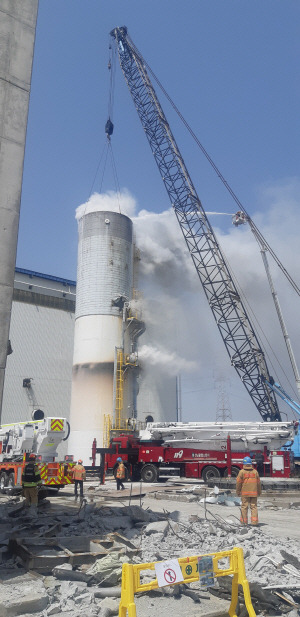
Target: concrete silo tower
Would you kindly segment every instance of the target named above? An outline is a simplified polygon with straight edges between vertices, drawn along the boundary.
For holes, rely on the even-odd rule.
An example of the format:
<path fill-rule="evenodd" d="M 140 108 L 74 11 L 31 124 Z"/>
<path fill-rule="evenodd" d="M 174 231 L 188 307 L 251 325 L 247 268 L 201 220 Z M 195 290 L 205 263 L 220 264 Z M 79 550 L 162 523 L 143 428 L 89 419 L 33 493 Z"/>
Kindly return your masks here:
<path fill-rule="evenodd" d="M 104 416 L 108 413 L 116 426 L 122 419 L 135 415 L 134 387 L 135 361 L 135 341 L 138 331 L 137 320 L 131 318 L 130 309 L 133 293 L 133 252 L 132 222 L 127 216 L 114 212 L 101 210 L 87 213 L 83 209 L 82 216 L 78 215 L 79 237 L 73 368 L 70 420 L 71 432 L 69 442 L 69 453 L 74 455 L 76 459 L 82 458 L 86 465 L 90 464 L 92 442 L 95 437 L 99 446 L 103 446 Z"/>

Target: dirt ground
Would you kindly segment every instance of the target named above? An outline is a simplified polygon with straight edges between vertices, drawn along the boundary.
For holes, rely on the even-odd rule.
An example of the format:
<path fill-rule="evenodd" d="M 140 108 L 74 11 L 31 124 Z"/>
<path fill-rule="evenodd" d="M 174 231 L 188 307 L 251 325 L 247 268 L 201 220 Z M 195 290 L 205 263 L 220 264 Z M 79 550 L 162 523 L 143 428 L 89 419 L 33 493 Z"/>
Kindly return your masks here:
<path fill-rule="evenodd" d="M 141 505 L 145 508 L 160 512 L 177 510 L 188 515 L 198 515 L 202 518 L 205 514 L 204 506 L 198 503 L 199 498 L 204 497 L 205 486 L 202 482 L 190 480 L 180 480 L 170 478 L 166 481 L 155 484 L 125 483 L 126 490 L 117 492 L 115 484 L 115 480 L 107 479 L 104 486 L 99 486 L 98 479 L 91 479 L 85 483 L 85 495 L 89 500 L 94 499 L 98 504 L 113 505 L 122 504 L 127 505 L 132 504 Z M 258 502 L 259 518 L 260 525 L 266 535 L 284 538 L 285 537 L 300 539 L 299 511 L 300 507 L 300 491 L 283 491 L 279 490 L 275 491 L 264 490 Z M 51 509 L 55 510 L 62 507 L 74 509 L 79 507 L 73 496 L 73 487 L 69 486 L 60 491 L 57 495 L 50 496 L 46 499 L 51 502 Z M 214 514 L 225 518 L 232 517 L 239 518 L 239 508 L 214 504 L 207 504 L 207 519 L 214 521 Z M 190 493 L 195 487 L 199 488 L 200 495 L 195 496 L 195 501 L 188 501 Z M 207 497 L 212 490 L 206 489 Z M 95 493 L 92 488 L 96 488 Z"/>
<path fill-rule="evenodd" d="M 198 515 L 202 518 L 205 514 L 204 506 L 198 503 L 199 498 L 204 497 L 205 486 L 202 482 L 190 480 L 180 480 L 170 478 L 165 482 L 154 484 L 127 483 L 125 491 L 116 491 L 115 482 L 111 479 L 106 480 L 105 485 L 99 489 L 95 495 L 95 499 L 102 501 L 107 505 L 120 503 L 125 505 L 134 504 L 160 512 L 177 510 L 188 515 Z M 283 491 L 279 489 L 275 491 L 264 490 L 258 501 L 259 523 L 265 534 L 282 538 L 286 537 L 300 539 L 299 511 L 300 507 L 300 491 Z M 239 508 L 214 504 L 207 504 L 207 519 L 214 521 L 214 514 L 226 518 L 235 517 L 239 519 Z M 65 500 L 69 506 L 72 501 L 72 488 L 68 487 L 61 492 L 58 497 L 50 498 L 54 505 L 58 498 L 61 503 Z M 200 495 L 195 496 L 195 501 L 180 500 L 189 498 L 189 491 L 199 486 Z M 86 488 L 86 495 L 90 495 L 87 486 L 99 485 L 96 481 L 89 481 Z M 212 490 L 206 489 L 207 497 Z M 166 499 L 160 498 L 166 496 Z"/>

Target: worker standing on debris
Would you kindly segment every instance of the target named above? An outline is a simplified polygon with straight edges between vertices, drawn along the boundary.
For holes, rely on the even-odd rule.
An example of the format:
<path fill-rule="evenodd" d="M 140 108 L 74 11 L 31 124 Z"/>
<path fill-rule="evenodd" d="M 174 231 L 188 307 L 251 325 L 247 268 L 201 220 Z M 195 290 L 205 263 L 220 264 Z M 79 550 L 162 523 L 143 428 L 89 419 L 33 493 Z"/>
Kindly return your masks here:
<path fill-rule="evenodd" d="M 236 482 L 236 494 L 241 497 L 242 502 L 241 507 L 241 515 L 240 520 L 242 524 L 248 524 L 248 507 L 250 507 L 251 513 L 251 525 L 258 525 L 257 497 L 261 495 L 261 484 L 259 474 L 253 467 L 251 458 L 248 456 L 243 459 L 243 469 L 239 471 Z"/>
<path fill-rule="evenodd" d="M 26 505 L 30 508 L 30 513 L 33 516 L 37 516 L 38 495 L 38 491 L 39 487 L 42 483 L 39 469 L 36 463 L 36 455 L 32 453 L 29 457 L 29 460 L 25 466 L 22 476 L 22 483 L 23 493 L 26 501 Z"/>
<path fill-rule="evenodd" d="M 124 490 L 125 488 L 123 484 L 123 480 L 125 480 L 126 475 L 124 463 L 120 457 L 118 457 L 117 460 L 118 466 L 116 470 L 115 475 L 117 486 L 117 490 L 121 490 L 120 489 Z"/>
<path fill-rule="evenodd" d="M 72 476 L 74 480 L 74 491 L 75 499 L 79 498 L 78 497 L 78 487 L 79 485 L 80 495 L 80 499 L 83 499 L 83 483 L 86 479 L 86 472 L 84 467 L 82 463 L 83 463 L 82 459 L 78 459 L 78 460 L 77 464 L 73 467 L 72 472 Z"/>

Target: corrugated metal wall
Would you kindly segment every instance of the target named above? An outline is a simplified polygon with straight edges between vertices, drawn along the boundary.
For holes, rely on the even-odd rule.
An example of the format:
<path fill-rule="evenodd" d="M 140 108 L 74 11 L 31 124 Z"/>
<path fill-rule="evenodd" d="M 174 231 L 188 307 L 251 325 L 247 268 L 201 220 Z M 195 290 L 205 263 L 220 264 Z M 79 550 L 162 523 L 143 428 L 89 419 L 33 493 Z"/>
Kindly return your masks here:
<path fill-rule="evenodd" d="M 74 313 L 63 310 L 14 301 L 13 305 L 10 334 L 13 353 L 8 357 L 4 390 L 2 423 L 29 420 L 33 407 L 38 407 L 44 410 L 47 416 L 69 417 L 71 386 L 74 325 Z M 23 378 L 32 378 L 32 387 L 28 389 L 23 387 Z"/>

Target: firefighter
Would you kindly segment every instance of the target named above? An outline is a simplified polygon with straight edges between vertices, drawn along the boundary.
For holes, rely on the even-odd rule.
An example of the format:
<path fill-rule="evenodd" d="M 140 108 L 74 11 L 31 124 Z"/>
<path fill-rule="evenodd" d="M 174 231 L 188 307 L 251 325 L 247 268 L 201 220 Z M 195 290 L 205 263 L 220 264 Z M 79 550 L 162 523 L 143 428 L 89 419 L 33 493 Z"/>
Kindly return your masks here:
<path fill-rule="evenodd" d="M 258 525 L 257 497 L 261 495 L 261 484 L 259 474 L 253 467 L 251 458 L 248 456 L 243 459 L 243 469 L 239 471 L 236 482 L 236 494 L 241 497 L 242 504 L 241 505 L 241 515 L 240 520 L 242 524 L 247 525 L 248 523 L 248 507 L 250 507 L 251 513 L 251 525 Z"/>
<path fill-rule="evenodd" d="M 125 488 L 123 484 L 123 480 L 125 479 L 126 475 L 124 463 L 120 457 L 118 457 L 117 460 L 118 466 L 116 470 L 115 476 L 117 485 L 117 490 L 121 490 L 120 489 L 124 490 Z"/>
<path fill-rule="evenodd" d="M 30 513 L 33 516 L 37 516 L 38 494 L 39 487 L 42 483 L 39 469 L 36 463 L 36 455 L 32 453 L 29 457 L 29 460 L 25 466 L 22 476 L 22 483 L 23 493 L 26 501 L 26 505 L 30 508 Z"/>
<path fill-rule="evenodd" d="M 86 472 L 84 467 L 82 463 L 83 463 L 82 459 L 78 459 L 78 460 L 77 464 L 73 467 L 72 472 L 72 476 L 74 480 L 74 491 L 75 499 L 79 498 L 78 497 L 78 487 L 79 485 L 80 493 L 80 498 L 82 501 L 83 497 L 83 481 L 86 480 Z"/>

